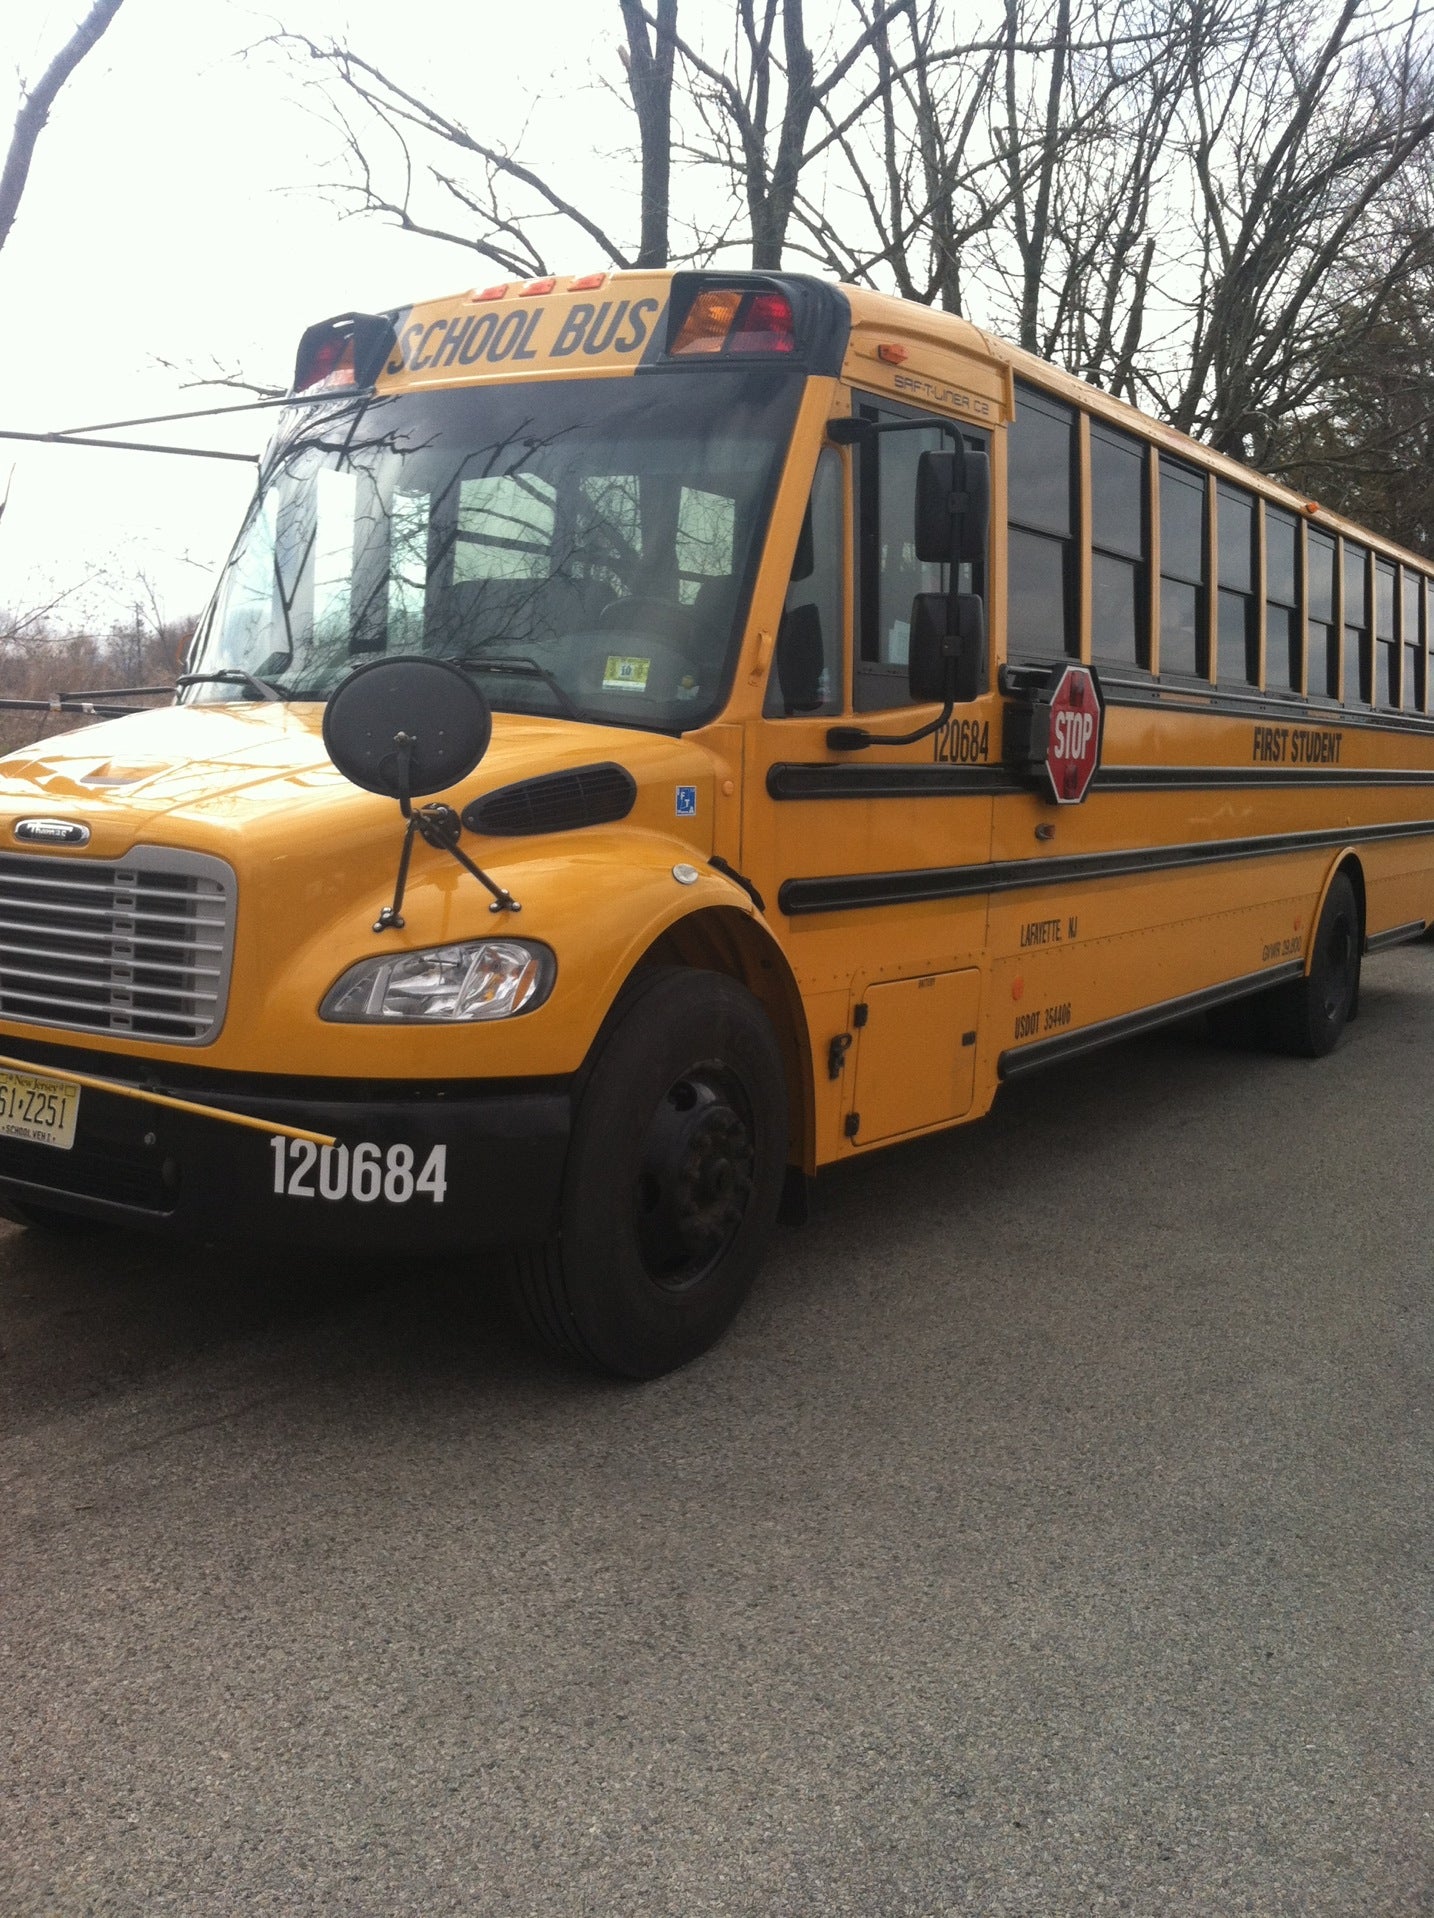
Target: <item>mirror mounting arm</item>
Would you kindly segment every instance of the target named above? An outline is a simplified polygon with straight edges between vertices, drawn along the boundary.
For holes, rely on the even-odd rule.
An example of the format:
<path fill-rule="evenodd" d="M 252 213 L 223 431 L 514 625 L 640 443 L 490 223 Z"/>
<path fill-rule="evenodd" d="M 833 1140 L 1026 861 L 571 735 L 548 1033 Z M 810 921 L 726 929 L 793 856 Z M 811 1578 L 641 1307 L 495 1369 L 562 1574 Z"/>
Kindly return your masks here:
<path fill-rule="evenodd" d="M 373 926 L 374 933 L 404 928 L 405 922 L 401 911 L 406 890 L 414 839 L 420 836 L 428 846 L 448 853 L 493 896 L 489 912 L 521 911 L 520 903 L 467 856 L 456 843 L 462 829 L 459 817 L 452 808 L 441 804 L 428 805 L 413 810 L 405 793 L 400 798 L 407 822 L 395 885 L 393 904 L 383 908 Z"/>
<path fill-rule="evenodd" d="M 948 695 L 941 711 L 935 720 L 924 726 L 901 735 L 875 734 L 861 727 L 835 726 L 828 729 L 826 739 L 828 749 L 836 751 L 851 751 L 864 749 L 873 745 L 904 745 L 914 743 L 939 731 L 950 719 L 955 703 L 954 696 Z"/>

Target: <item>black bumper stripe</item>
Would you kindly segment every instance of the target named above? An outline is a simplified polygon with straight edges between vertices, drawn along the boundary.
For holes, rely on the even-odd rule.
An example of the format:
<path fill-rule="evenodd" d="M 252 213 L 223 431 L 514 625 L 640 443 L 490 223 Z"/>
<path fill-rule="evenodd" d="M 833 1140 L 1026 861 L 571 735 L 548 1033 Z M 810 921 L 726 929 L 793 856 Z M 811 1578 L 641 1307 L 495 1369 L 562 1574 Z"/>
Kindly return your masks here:
<path fill-rule="evenodd" d="M 1059 857 L 1024 859 L 878 873 L 788 879 L 779 889 L 778 904 L 787 916 L 862 909 L 1080 883 L 1183 869 L 1195 866 L 1434 834 L 1434 818 L 1369 827 L 1333 829 Z"/>

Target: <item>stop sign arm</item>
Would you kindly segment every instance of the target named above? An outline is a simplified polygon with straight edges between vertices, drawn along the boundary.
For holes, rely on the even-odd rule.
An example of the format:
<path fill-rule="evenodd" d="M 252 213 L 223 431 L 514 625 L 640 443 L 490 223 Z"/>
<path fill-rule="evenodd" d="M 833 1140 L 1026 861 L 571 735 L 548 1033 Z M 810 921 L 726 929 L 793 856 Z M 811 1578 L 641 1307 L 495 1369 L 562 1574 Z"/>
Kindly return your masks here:
<path fill-rule="evenodd" d="M 1081 662 L 1064 659 L 1048 667 L 1002 667 L 1000 688 L 1011 700 L 1004 713 L 1003 758 L 1006 765 L 1056 804 L 1079 804 L 1087 797 L 1100 763 L 1103 740 L 1104 702 L 1096 669 Z"/>

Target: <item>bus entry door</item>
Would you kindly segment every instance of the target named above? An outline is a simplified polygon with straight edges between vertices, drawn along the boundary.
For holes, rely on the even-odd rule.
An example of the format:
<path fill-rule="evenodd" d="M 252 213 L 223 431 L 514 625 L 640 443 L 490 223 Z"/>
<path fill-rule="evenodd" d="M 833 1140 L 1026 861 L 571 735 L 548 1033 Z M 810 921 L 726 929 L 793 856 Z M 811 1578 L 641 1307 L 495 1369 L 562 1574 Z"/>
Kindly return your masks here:
<path fill-rule="evenodd" d="M 873 985 L 866 990 L 858 1017 L 854 1126 L 848 1134 L 861 1146 L 961 1118 L 973 1103 L 980 972 L 973 967 Z"/>

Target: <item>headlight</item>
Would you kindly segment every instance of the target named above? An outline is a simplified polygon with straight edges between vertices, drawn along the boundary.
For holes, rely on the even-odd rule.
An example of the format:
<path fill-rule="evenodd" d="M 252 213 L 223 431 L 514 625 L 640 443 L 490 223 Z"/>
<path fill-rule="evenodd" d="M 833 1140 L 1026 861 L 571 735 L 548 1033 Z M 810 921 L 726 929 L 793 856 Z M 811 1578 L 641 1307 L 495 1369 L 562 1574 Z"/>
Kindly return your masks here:
<path fill-rule="evenodd" d="M 497 1020 L 536 1008 L 550 994 L 556 971 L 554 955 L 545 947 L 507 939 L 469 942 L 361 961 L 344 973 L 323 999 L 319 1014 L 327 1021 L 346 1023 L 429 1022 L 441 1023 Z"/>

